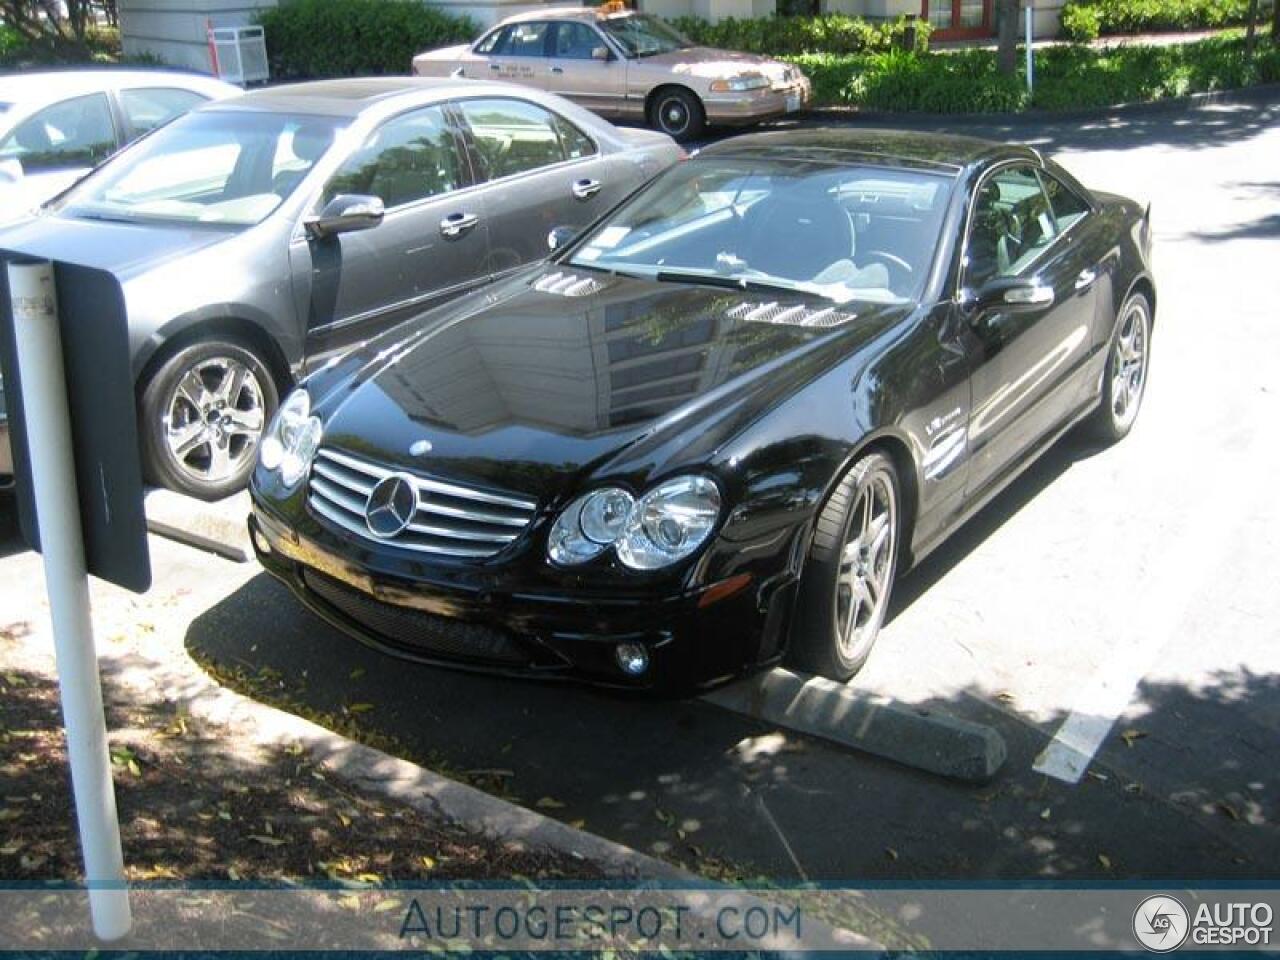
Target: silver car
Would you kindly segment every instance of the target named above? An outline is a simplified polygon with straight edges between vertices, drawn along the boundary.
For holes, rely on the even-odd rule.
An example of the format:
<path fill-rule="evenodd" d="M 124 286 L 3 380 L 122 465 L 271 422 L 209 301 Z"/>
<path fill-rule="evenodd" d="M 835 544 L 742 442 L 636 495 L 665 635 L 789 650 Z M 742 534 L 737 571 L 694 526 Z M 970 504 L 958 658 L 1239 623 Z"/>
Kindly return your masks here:
<path fill-rule="evenodd" d="M 283 391 L 298 377 L 384 328 L 545 256 L 551 230 L 584 226 L 684 154 L 669 137 L 649 131 L 621 130 L 559 97 L 501 83 L 446 79 L 364 78 L 270 88 L 194 110 L 126 150 L 33 218 L 0 234 L 0 247 L 109 269 L 122 279 L 128 311 L 145 471 L 152 482 L 210 500 L 240 489 L 253 466 L 259 438 Z M 0 426 L 0 471 L 8 462 L 8 440 Z"/>

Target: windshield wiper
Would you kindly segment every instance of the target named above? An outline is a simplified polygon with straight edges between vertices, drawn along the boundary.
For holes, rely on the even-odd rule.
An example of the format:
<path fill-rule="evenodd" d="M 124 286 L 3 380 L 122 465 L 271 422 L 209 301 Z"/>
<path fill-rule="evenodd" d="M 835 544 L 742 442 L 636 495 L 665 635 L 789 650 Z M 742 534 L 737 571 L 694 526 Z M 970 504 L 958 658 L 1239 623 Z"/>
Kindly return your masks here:
<path fill-rule="evenodd" d="M 803 286 L 783 281 L 773 281 L 743 277 L 675 271 L 658 271 L 653 278 L 660 282 L 679 282 L 719 287 L 746 291 L 769 292 L 797 292 L 820 296 L 826 299 L 833 299 Z"/>

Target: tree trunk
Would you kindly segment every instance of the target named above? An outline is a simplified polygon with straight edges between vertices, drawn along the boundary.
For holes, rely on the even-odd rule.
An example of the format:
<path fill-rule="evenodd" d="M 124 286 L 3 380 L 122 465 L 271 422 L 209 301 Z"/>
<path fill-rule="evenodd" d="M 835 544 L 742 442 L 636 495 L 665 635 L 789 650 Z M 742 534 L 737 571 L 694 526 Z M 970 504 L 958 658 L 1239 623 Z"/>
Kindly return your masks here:
<path fill-rule="evenodd" d="M 1273 46 L 1280 48 L 1280 0 L 1274 0 L 1271 29 L 1272 30 L 1271 41 Z"/>
<path fill-rule="evenodd" d="M 999 8 L 997 65 L 1002 74 L 1011 75 L 1015 73 L 1017 62 L 1017 48 L 1020 4 L 1019 0 L 998 0 Z"/>
<path fill-rule="evenodd" d="M 1252 60 L 1256 43 L 1256 35 L 1258 12 L 1258 0 L 1250 0 L 1247 12 L 1247 26 L 1245 48 L 1245 54 L 1246 60 Z"/>

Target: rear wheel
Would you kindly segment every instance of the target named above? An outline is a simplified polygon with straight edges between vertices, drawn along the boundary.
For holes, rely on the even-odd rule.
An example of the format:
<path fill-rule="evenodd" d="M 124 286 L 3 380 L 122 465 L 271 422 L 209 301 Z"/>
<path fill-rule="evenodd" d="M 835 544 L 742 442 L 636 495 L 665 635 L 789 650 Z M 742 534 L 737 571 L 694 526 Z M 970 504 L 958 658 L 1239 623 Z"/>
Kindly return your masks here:
<path fill-rule="evenodd" d="M 842 682 L 852 677 L 868 659 L 885 616 L 896 572 L 900 518 L 899 484 L 891 458 L 875 451 L 859 459 L 843 477 L 819 515 L 799 591 L 796 613 L 790 637 L 789 661 L 794 667 Z"/>
<path fill-rule="evenodd" d="M 699 98 L 690 91 L 676 87 L 662 88 L 656 93 L 650 106 L 650 125 L 680 142 L 696 138 L 705 130 L 705 111 Z"/>
<path fill-rule="evenodd" d="M 1095 436 L 1107 442 L 1118 441 L 1128 434 L 1137 418 L 1145 391 L 1150 358 L 1151 314 L 1149 302 L 1143 293 L 1134 293 L 1125 302 L 1120 312 L 1108 357 L 1099 406 L 1089 422 L 1089 430 Z"/>
<path fill-rule="evenodd" d="M 175 352 L 158 369 L 143 390 L 140 407 L 145 472 L 150 482 L 205 500 L 218 499 L 242 489 L 252 471 L 262 434 L 279 401 L 276 385 L 265 362 L 245 344 L 231 339 L 210 339 L 191 344 Z"/>

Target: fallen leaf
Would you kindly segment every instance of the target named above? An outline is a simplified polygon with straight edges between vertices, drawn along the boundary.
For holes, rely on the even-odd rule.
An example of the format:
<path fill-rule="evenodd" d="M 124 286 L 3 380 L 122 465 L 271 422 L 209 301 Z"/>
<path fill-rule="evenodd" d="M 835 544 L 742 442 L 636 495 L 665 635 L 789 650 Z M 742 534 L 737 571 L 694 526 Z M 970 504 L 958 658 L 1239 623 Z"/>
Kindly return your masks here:
<path fill-rule="evenodd" d="M 338 812 L 336 816 L 338 820 L 343 827 L 350 827 L 353 819 L 345 814 Z"/>
<path fill-rule="evenodd" d="M 1124 731 L 1121 736 L 1127 747 L 1132 748 L 1135 742 L 1148 736 L 1146 732 L 1133 728 Z"/>
<path fill-rule="evenodd" d="M 1051 810 L 1048 806 L 1041 811 L 1039 815 L 1040 819 L 1047 821 L 1051 816 Z"/>
<path fill-rule="evenodd" d="M 380 913 L 398 909 L 401 905 L 399 901 L 392 899 L 384 899 L 378 901 L 373 908 L 373 913 Z"/>
<path fill-rule="evenodd" d="M 549 796 L 545 796 L 536 801 L 535 806 L 542 809 L 560 809 L 564 808 L 565 804 Z"/>
<path fill-rule="evenodd" d="M 1232 806 L 1224 801 L 1219 801 L 1216 806 L 1220 811 L 1234 821 L 1239 821 L 1241 817 L 1240 813 Z"/>
<path fill-rule="evenodd" d="M 347 706 L 345 709 L 348 714 L 362 714 L 374 710 L 374 705 L 370 703 L 356 703 Z"/>
<path fill-rule="evenodd" d="M 886 856 L 893 861 L 897 861 L 899 858 L 899 853 L 893 847 L 886 847 L 884 851 Z"/>
<path fill-rule="evenodd" d="M 349 679 L 354 680 L 358 680 L 366 674 L 366 669 L 362 667 L 358 667 L 349 672 Z"/>
<path fill-rule="evenodd" d="M 1105 774 L 1090 770 L 1086 774 L 1092 779 L 1101 782 L 1107 782 L 1110 778 Z"/>
<path fill-rule="evenodd" d="M 436 860 L 432 857 L 428 855 L 421 855 L 420 860 L 423 867 L 428 870 L 433 870 L 436 866 Z"/>
<path fill-rule="evenodd" d="M 586 823 L 585 819 L 576 819 L 569 822 L 570 826 L 576 829 L 582 829 L 585 827 Z"/>
<path fill-rule="evenodd" d="M 287 839 L 279 837 L 266 835 L 250 835 L 249 839 L 253 840 L 259 843 L 270 846 L 279 846 L 288 843 Z"/>
<path fill-rule="evenodd" d="M 1112 861 L 1106 854 L 1100 853 L 1097 856 L 1097 860 L 1104 869 L 1108 870 L 1112 870 Z"/>

